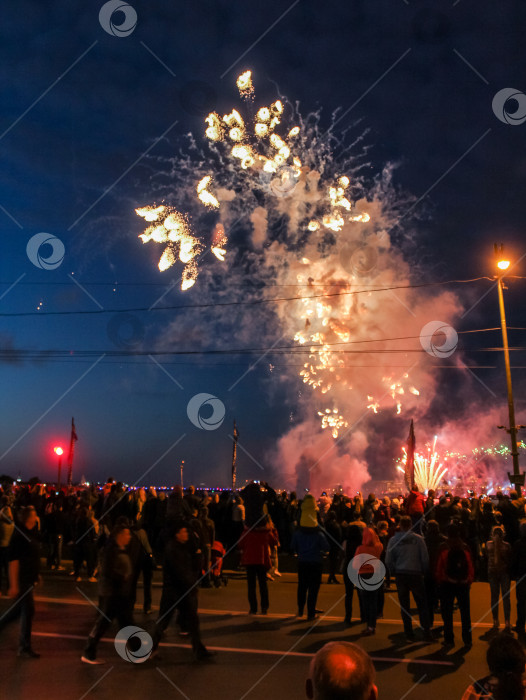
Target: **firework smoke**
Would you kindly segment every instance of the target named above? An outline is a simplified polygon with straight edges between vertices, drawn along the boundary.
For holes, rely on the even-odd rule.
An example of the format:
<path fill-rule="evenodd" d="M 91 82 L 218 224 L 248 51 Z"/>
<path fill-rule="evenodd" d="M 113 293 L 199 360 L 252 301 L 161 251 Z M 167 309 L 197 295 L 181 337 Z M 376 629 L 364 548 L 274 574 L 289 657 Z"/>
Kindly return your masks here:
<path fill-rule="evenodd" d="M 306 386 L 294 401 L 295 425 L 280 439 L 272 456 L 281 481 L 292 487 L 328 488 L 335 483 L 356 491 L 368 478 L 366 455 L 370 423 L 378 412 L 400 415 L 407 412 L 416 419 L 424 416 L 437 390 L 433 358 L 423 357 L 419 337 L 422 327 L 434 318 L 450 324 L 461 309 L 457 298 L 447 291 L 439 294 L 407 289 L 372 291 L 408 285 L 413 272 L 402 251 L 415 244 L 412 235 L 398 226 L 400 208 L 408 202 L 397 196 L 392 183 L 392 167 L 388 167 L 371 183 L 362 175 L 367 164 L 359 139 L 343 150 L 333 127 L 323 130 L 319 113 L 303 117 L 284 97 L 267 106 L 256 105 L 251 74 L 247 70 L 237 81 L 244 104 L 222 116 L 211 112 L 202 128 L 208 145 L 203 153 L 191 136 L 187 152 L 170 160 L 156 189 L 157 202 L 136 211 L 151 224 L 140 238 L 165 245 L 159 269 L 183 263 L 183 289 L 198 281 L 201 296 L 213 293 L 216 302 L 226 295 L 231 300 L 237 284 L 243 285 L 242 300 L 292 296 L 297 300 L 228 312 L 228 318 L 215 310 L 213 322 L 225 338 L 225 323 L 234 328 L 237 345 L 261 346 L 263 338 L 269 346 L 279 337 L 299 355 L 299 378 Z M 288 377 L 298 386 L 298 370 L 289 370 Z M 199 263 L 205 249 L 216 257 Z M 177 322 L 179 330 L 184 322 L 181 314 Z"/>

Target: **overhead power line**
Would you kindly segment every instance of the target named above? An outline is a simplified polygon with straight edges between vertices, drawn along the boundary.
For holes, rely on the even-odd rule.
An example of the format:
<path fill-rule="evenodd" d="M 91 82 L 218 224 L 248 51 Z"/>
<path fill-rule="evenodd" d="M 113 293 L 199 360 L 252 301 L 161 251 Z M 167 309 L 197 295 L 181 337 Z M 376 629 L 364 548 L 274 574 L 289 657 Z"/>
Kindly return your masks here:
<path fill-rule="evenodd" d="M 408 285 L 397 285 L 386 287 L 365 288 L 354 290 L 348 290 L 336 292 L 329 292 L 304 296 L 280 297 L 257 299 L 242 301 L 238 300 L 234 301 L 207 302 L 195 304 L 181 304 L 165 306 L 157 306 L 141 307 L 81 310 L 73 311 L 40 311 L 22 312 L 0 313 L 0 317 L 23 317 L 69 315 L 92 315 L 124 313 L 135 313 L 157 311 L 167 311 L 238 306 L 252 306 L 273 303 L 301 301 L 307 299 L 320 299 L 388 291 L 408 289 L 414 289 L 452 284 L 466 284 L 484 280 L 494 282 L 493 278 L 487 277 L 480 277 L 466 280 L 450 280 L 438 282 L 430 282 Z M 343 282 L 337 286 L 346 286 Z"/>

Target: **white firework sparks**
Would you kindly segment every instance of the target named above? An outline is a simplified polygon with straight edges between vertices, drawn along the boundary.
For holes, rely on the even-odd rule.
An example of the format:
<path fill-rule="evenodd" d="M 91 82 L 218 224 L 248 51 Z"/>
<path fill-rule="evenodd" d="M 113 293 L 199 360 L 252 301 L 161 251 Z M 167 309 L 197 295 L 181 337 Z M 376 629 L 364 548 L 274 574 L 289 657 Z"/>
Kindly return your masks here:
<path fill-rule="evenodd" d="M 191 155 L 174 157 L 170 166 L 171 186 L 161 185 L 162 199 L 175 205 L 156 204 L 136 210 L 150 225 L 140 236 L 143 242 L 152 241 L 166 245 L 158 267 L 162 270 L 183 262 L 182 289 L 188 289 L 198 279 L 198 255 L 206 249 L 212 252 L 206 263 L 219 280 L 224 273 L 225 283 L 245 269 L 259 282 L 248 296 L 256 298 L 276 284 L 285 289 L 289 301 L 273 308 L 274 317 L 301 358 L 300 379 L 315 392 L 316 411 L 322 426 L 336 439 L 366 409 L 373 414 L 385 409 L 396 415 L 420 402 L 422 374 L 403 369 L 409 364 L 393 366 L 393 355 L 383 353 L 383 338 L 402 335 L 414 336 L 419 349 L 418 334 L 435 300 L 414 303 L 405 290 L 383 295 L 367 293 L 367 286 L 407 283 L 411 270 L 391 241 L 389 232 L 397 222 L 389 169 L 367 190 L 360 176 L 360 163 L 345 155 L 340 163 L 332 151 L 338 142 L 330 129 L 321 130 L 319 114 L 303 118 L 291 104 L 280 98 L 268 105 L 252 106 L 253 92 L 252 74 L 247 70 L 236 81 L 245 104 L 222 116 L 214 111 L 206 117 L 203 130 L 208 144 L 206 153 L 199 152 L 192 138 Z M 440 318 L 451 318 L 459 307 L 454 296 L 443 297 Z M 354 365 L 355 358 L 375 361 L 374 371 L 361 370 Z M 414 325 L 413 332 L 400 333 L 400 317 L 405 325 Z M 414 320 L 406 317 L 408 305 L 413 309 Z"/>

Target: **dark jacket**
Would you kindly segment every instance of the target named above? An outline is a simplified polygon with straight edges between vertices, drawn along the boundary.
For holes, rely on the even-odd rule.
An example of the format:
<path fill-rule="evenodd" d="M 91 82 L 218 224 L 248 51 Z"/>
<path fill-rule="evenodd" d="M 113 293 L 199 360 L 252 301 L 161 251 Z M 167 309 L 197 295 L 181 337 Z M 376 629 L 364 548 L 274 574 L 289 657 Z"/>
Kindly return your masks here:
<path fill-rule="evenodd" d="M 38 581 L 40 565 L 40 544 L 36 528 L 29 530 L 23 526 L 19 526 L 14 532 L 9 545 L 8 556 L 8 561 L 19 561 L 19 579 L 18 583 L 21 592 L 30 588 Z"/>
<path fill-rule="evenodd" d="M 190 590 L 196 582 L 194 555 L 192 547 L 188 544 L 183 544 L 172 538 L 168 543 L 165 550 L 165 556 L 163 568 L 163 586 L 182 594 Z"/>
<path fill-rule="evenodd" d="M 511 576 L 518 581 L 526 577 L 526 537 L 521 537 L 512 545 L 511 560 Z"/>
<path fill-rule="evenodd" d="M 132 567 L 130 558 L 126 551 L 120 548 L 114 540 L 110 539 L 103 549 L 101 556 L 101 575 L 99 585 L 99 592 L 102 597 L 126 597 L 130 595 L 132 578 Z"/>

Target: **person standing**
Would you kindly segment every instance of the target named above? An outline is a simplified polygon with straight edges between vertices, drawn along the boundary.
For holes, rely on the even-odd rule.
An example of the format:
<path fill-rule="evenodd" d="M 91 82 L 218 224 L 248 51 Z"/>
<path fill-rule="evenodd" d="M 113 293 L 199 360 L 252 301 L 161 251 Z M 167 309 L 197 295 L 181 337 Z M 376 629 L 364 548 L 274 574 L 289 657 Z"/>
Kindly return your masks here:
<path fill-rule="evenodd" d="M 420 493 L 417 485 L 414 485 L 405 501 L 405 512 L 410 516 L 412 523 L 412 527 L 415 532 L 420 535 L 422 531 L 423 522 L 426 503 L 426 499 L 424 495 Z"/>
<path fill-rule="evenodd" d="M 525 640 L 526 636 L 525 632 L 526 616 L 526 520 L 521 520 L 519 529 L 520 537 L 513 545 L 511 555 L 511 573 L 513 578 L 517 581 L 515 590 L 517 603 L 517 620 L 516 629 L 520 639 Z"/>
<path fill-rule="evenodd" d="M 215 540 L 215 527 L 214 522 L 209 516 L 208 507 L 202 506 L 199 511 L 199 520 L 201 525 L 202 537 L 202 542 L 201 546 L 203 555 L 203 563 L 204 573 L 201 585 L 205 588 L 209 588 L 212 586 L 210 573 L 211 569 L 211 556 L 212 546 Z"/>
<path fill-rule="evenodd" d="M 329 544 L 318 526 L 316 514 L 317 508 L 315 500 L 311 494 L 307 494 L 303 500 L 300 522 L 300 528 L 294 533 L 291 545 L 292 552 L 298 555 L 298 579 L 297 600 L 298 608 L 297 617 L 302 619 L 305 605 L 307 602 L 307 619 L 311 621 L 316 619 L 316 603 L 322 578 L 323 562 L 323 557 L 329 553 Z"/>
<path fill-rule="evenodd" d="M 325 526 L 326 532 L 329 539 L 329 574 L 327 582 L 329 584 L 338 584 L 339 582 L 336 576 L 339 566 L 341 554 L 343 548 L 341 543 L 342 539 L 342 532 L 341 527 L 337 520 L 336 512 L 330 509 L 326 516 Z"/>
<path fill-rule="evenodd" d="M 510 591 L 510 582 L 511 548 L 510 544 L 504 540 L 504 529 L 500 526 L 495 526 L 492 530 L 492 535 L 490 540 L 486 544 L 486 549 L 488 557 L 488 579 L 490 587 L 491 597 L 491 608 L 493 612 L 493 631 L 498 631 L 499 627 L 499 596 L 502 592 L 502 598 L 505 622 L 505 628 L 507 632 L 511 632 L 511 627 L 510 616 L 511 612 Z"/>
<path fill-rule="evenodd" d="M 418 609 L 420 624 L 424 632 L 424 640 L 432 641 L 424 578 L 429 569 L 429 560 L 424 538 L 412 531 L 412 521 L 410 516 L 403 516 L 400 520 L 400 531 L 393 536 L 389 543 L 386 556 L 386 565 L 395 577 L 403 624 L 407 641 L 414 641 L 415 637 L 412 628 L 412 618 L 409 612 L 410 606 L 410 594 L 412 594 Z"/>
<path fill-rule="evenodd" d="M 365 636 L 370 636 L 375 634 L 378 611 L 378 605 L 379 591 L 377 587 L 373 587 L 372 589 L 366 588 L 359 589 L 358 594 L 362 598 L 367 627 L 363 634 Z M 364 528 L 362 536 L 362 544 L 357 547 L 355 555 L 357 557 L 364 554 L 368 555 L 373 559 L 380 560 L 383 547 L 374 529 L 370 528 Z M 368 575 L 374 574 L 375 570 L 371 564 L 363 564 L 359 569 L 357 573 L 367 581 Z M 381 584 L 383 587 L 383 578 Z"/>
<path fill-rule="evenodd" d="M 430 565 L 429 570 L 425 578 L 427 604 L 429 613 L 430 627 L 433 626 L 435 610 L 438 606 L 439 602 L 439 592 L 435 574 L 436 566 L 441 550 L 447 541 L 447 537 L 440 532 L 439 524 L 436 520 L 430 519 L 427 523 L 426 533 L 424 537 L 428 553 Z"/>
<path fill-rule="evenodd" d="M 108 542 L 105 546 L 101 558 L 101 572 L 99 586 L 99 615 L 90 633 L 83 653 L 81 657 L 82 662 L 93 665 L 104 664 L 105 661 L 97 658 L 97 646 L 104 633 L 116 618 L 120 628 L 126 627 L 134 624 L 133 617 L 133 604 L 131 595 L 132 579 L 132 566 L 130 558 L 126 550 L 131 540 L 131 533 L 129 527 L 125 525 L 116 525 L 112 531 Z"/>
<path fill-rule="evenodd" d="M 205 660 L 215 654 L 206 649 L 201 639 L 200 634 L 198 612 L 198 581 L 195 574 L 195 566 L 194 562 L 195 552 L 188 541 L 190 537 L 188 527 L 184 521 L 179 521 L 173 525 L 173 536 L 168 542 L 166 547 L 163 568 L 163 585 L 158 619 L 156 620 L 153 637 L 152 658 L 157 652 L 158 646 L 177 609 L 185 631 L 189 634 L 195 659 L 199 661 Z"/>
<path fill-rule="evenodd" d="M 350 626 L 352 622 L 352 606 L 353 596 L 355 588 L 354 584 L 349 577 L 348 570 L 349 563 L 355 555 L 357 547 L 361 545 L 362 541 L 362 528 L 354 524 L 347 526 L 343 545 L 344 547 L 344 557 L 343 572 L 345 588 L 345 611 L 344 624 Z M 358 594 L 360 614 L 360 621 L 365 622 L 365 614 L 363 610 L 363 602 Z"/>
<path fill-rule="evenodd" d="M 272 547 L 276 547 L 278 542 L 277 535 L 273 530 L 269 516 L 265 515 L 262 520 L 262 527 L 246 528 L 239 541 L 239 546 L 241 550 L 241 565 L 246 567 L 247 575 L 247 584 L 249 607 L 249 614 L 256 615 L 258 610 L 258 604 L 256 592 L 256 581 L 258 582 L 261 601 L 261 611 L 263 615 L 267 614 L 269 605 L 267 574 L 271 567 L 270 555 Z"/>
<path fill-rule="evenodd" d="M 31 642 L 32 623 L 35 610 L 33 594 L 33 588 L 42 582 L 39 574 L 40 566 L 40 543 L 37 532 L 38 517 L 34 506 L 28 506 L 22 509 L 20 517 L 21 526 L 16 527 L 10 542 L 8 551 L 9 571 L 9 584 L 8 597 L 13 598 L 14 602 L 8 610 L 0 619 L 0 631 L 9 623 L 20 616 L 20 630 L 18 656 L 28 658 L 39 658 L 40 654 L 33 650 Z"/>
<path fill-rule="evenodd" d="M 132 564 L 132 582 L 130 592 L 132 603 L 132 610 L 136 602 L 138 581 L 142 573 L 143 581 L 143 612 L 148 615 L 152 612 L 151 608 L 152 602 L 152 584 L 153 572 L 155 568 L 153 553 L 146 531 L 143 526 L 142 518 L 130 529 L 132 536 L 127 550 Z"/>
<path fill-rule="evenodd" d="M 465 647 L 471 648 L 472 644 L 472 636 L 470 610 L 470 586 L 474 579 L 474 569 L 469 549 L 460 537 L 459 526 L 453 523 L 448 526 L 447 534 L 448 540 L 437 561 L 436 576 L 439 585 L 441 612 L 444 625 L 444 646 L 454 646 L 453 617 L 454 600 L 457 600 L 461 616 L 462 632 L 462 637 Z"/>
<path fill-rule="evenodd" d="M 12 510 L 9 505 L 9 501 L 8 497 L 4 495 L 0 501 L 0 595 L 6 592 L 9 585 L 9 561 L 8 557 L 9 545 L 15 528 L 14 523 Z M 6 587 L 4 591 L 2 583 L 4 577 L 6 580 Z"/>

